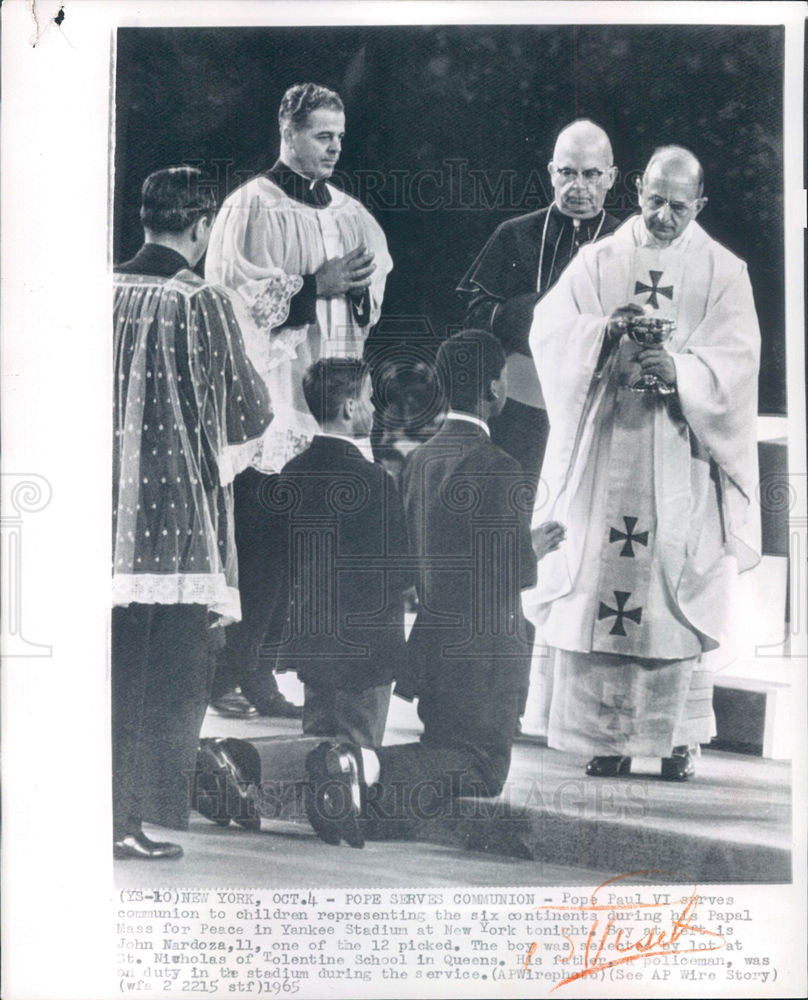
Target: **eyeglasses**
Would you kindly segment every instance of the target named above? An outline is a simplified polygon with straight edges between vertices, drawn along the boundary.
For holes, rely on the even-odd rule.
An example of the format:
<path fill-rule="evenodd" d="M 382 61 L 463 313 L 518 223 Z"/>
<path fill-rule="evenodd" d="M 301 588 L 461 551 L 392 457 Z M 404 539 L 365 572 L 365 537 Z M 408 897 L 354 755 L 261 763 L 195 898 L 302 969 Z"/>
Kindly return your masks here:
<path fill-rule="evenodd" d="M 597 168 L 590 168 L 583 171 L 577 171 L 570 168 L 554 168 L 555 173 L 565 182 L 571 182 L 579 178 L 583 180 L 585 184 L 594 184 L 600 181 L 604 176 L 605 172 Z"/>
<path fill-rule="evenodd" d="M 641 195 L 640 200 L 643 205 L 654 212 L 660 211 L 666 206 L 669 208 L 672 215 L 679 218 L 685 217 L 688 214 L 694 212 L 702 201 L 700 198 L 692 202 L 671 201 L 650 193 L 649 195 Z"/>

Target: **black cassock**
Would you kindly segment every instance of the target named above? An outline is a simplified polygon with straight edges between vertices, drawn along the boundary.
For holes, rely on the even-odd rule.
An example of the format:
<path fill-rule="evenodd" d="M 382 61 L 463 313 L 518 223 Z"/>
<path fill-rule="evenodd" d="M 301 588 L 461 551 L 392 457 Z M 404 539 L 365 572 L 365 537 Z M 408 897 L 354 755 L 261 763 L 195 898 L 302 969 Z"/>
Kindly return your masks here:
<path fill-rule="evenodd" d="M 536 583 L 536 562 L 530 539 L 531 485 L 515 460 L 492 443 L 484 428 L 469 421 L 449 419 L 436 435 L 412 454 L 404 471 L 404 495 L 411 546 L 419 566 L 420 609 L 407 646 L 407 673 L 400 676 L 396 692 L 419 697 L 418 711 L 425 728 L 420 743 L 384 747 L 378 751 L 381 767 L 380 786 L 371 790 L 378 818 L 415 818 L 435 800 L 466 794 L 497 795 L 507 777 L 521 694 L 529 669 L 531 652 L 521 608 L 520 591 Z"/>
<path fill-rule="evenodd" d="M 496 229 L 456 289 L 466 300 L 465 326 L 486 330 L 498 337 L 508 355 L 520 355 L 530 358 L 529 337 L 534 307 L 556 282 L 581 245 L 602 237 L 617 229 L 620 221 L 603 211 L 593 218 L 581 220 L 578 226 L 554 204 L 548 208 L 507 220 Z M 491 421 L 492 440 L 520 462 L 525 472 L 538 481 L 549 429 L 546 410 L 509 398 L 502 413 Z"/>

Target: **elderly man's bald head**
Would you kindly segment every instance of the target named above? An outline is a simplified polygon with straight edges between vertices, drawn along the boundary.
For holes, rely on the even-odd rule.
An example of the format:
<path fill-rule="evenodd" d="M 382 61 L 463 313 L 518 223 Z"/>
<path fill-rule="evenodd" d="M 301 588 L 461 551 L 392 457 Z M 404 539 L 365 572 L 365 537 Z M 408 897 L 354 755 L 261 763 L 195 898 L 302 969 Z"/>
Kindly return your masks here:
<path fill-rule="evenodd" d="M 564 128 L 557 137 L 552 160 L 548 165 L 555 196 L 555 203 L 562 213 L 575 218 L 591 218 L 602 211 L 607 192 L 612 186 L 616 176 L 611 145 L 608 137 L 603 129 L 590 120 L 579 119 Z"/>
<path fill-rule="evenodd" d="M 655 150 L 638 185 L 638 191 L 642 213 L 647 229 L 662 243 L 666 245 L 679 237 L 700 212 L 707 200 L 702 194 L 704 184 L 703 171 L 697 158 L 687 149 L 677 146 L 664 146 Z"/>
<path fill-rule="evenodd" d="M 702 197 L 704 186 L 704 174 L 703 169 L 699 161 L 692 152 L 681 146 L 671 145 L 657 148 L 652 155 L 646 168 L 643 178 L 644 183 L 652 176 L 664 176 L 668 178 L 675 178 L 682 183 L 694 185 L 695 191 L 695 197 Z"/>
<path fill-rule="evenodd" d="M 611 144 L 607 134 L 600 126 L 588 119 L 578 119 L 562 129 L 557 138 L 553 155 L 554 162 L 569 149 L 578 149 L 585 148 L 587 152 L 600 156 L 610 167 L 613 162 L 613 156 Z"/>

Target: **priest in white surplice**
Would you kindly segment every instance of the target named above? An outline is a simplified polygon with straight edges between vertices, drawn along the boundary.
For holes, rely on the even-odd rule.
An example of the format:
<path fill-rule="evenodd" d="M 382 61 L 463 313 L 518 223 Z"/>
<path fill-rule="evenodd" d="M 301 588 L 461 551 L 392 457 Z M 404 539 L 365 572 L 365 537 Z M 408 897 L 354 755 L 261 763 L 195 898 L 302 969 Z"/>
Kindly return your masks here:
<path fill-rule="evenodd" d="M 214 225 L 206 260 L 206 278 L 236 291 L 249 316 L 244 339 L 252 361 L 266 379 L 276 416 L 264 439 L 261 455 L 254 464 L 263 473 L 278 473 L 286 462 L 304 450 L 318 429 L 302 395 L 302 378 L 309 365 L 323 356 L 360 357 L 370 327 L 379 320 L 386 279 L 393 266 L 382 229 L 359 201 L 328 183 L 340 156 L 346 117 L 338 94 L 312 83 L 289 88 L 278 111 L 281 134 L 280 158 L 271 169 L 238 188 L 225 200 Z"/>
<path fill-rule="evenodd" d="M 724 635 L 733 577 L 759 560 L 760 515 L 753 498 L 757 480 L 756 421 L 760 336 L 746 264 L 708 236 L 695 220 L 704 204 L 702 170 L 694 155 L 678 146 L 656 150 L 638 187 L 641 212 L 600 242 L 582 248 L 555 287 L 536 307 L 530 342 L 548 408 L 551 429 L 536 513 L 536 521 L 551 518 L 567 524 L 567 544 L 546 558 L 529 607 L 551 652 L 553 684 L 548 731 L 549 746 L 571 752 L 593 754 L 586 771 L 595 777 L 629 773 L 632 756 L 660 757 L 663 778 L 682 780 L 693 774 L 693 750 L 714 735 L 711 679 L 701 659 Z M 624 333 L 631 313 L 672 319 L 676 326 L 668 345 L 643 349 Z M 643 373 L 653 373 L 676 391 L 666 397 L 631 390 Z"/>
<path fill-rule="evenodd" d="M 236 683 L 261 714 L 291 716 L 301 714 L 279 694 L 268 658 L 260 656 L 263 637 L 275 618 L 285 620 L 285 608 L 276 608 L 273 563 L 277 551 L 269 502 L 277 475 L 286 463 L 307 448 L 318 428 L 306 404 L 302 389 L 303 374 L 320 357 L 361 357 L 366 337 L 380 315 L 386 279 L 392 265 L 383 231 L 370 213 L 354 198 L 329 183 L 339 157 L 345 130 L 344 107 L 338 93 L 310 82 L 288 88 L 279 107 L 280 157 L 273 167 L 235 190 L 225 201 L 214 224 L 206 261 L 206 278 L 234 290 L 248 356 L 267 384 L 275 415 L 248 470 L 236 480 L 236 528 L 243 621 L 228 631 L 226 658 L 232 677 L 217 673 L 213 702 Z M 371 461 L 370 441 L 357 443 Z"/>

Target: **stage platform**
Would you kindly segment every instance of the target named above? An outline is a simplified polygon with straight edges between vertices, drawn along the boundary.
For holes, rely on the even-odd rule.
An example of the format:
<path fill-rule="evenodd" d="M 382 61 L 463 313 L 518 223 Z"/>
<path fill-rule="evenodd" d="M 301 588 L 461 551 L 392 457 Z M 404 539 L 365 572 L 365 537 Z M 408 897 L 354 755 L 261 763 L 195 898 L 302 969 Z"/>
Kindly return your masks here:
<path fill-rule="evenodd" d="M 611 779 L 587 778 L 583 772 L 585 762 L 547 748 L 537 739 L 517 741 L 507 786 L 498 800 L 460 800 L 447 815 L 421 821 L 408 841 L 369 842 L 363 851 L 325 846 L 316 839 L 298 805 L 291 801 L 278 819 L 263 819 L 261 832 L 218 827 L 194 813 L 190 832 L 175 835 L 187 853 L 178 863 L 116 863 L 116 881 L 123 886 L 166 884 L 181 886 L 384 886 L 597 884 L 604 879 L 628 872 L 661 872 L 636 876 L 636 882 L 720 883 L 789 882 L 791 875 L 791 768 L 788 763 L 705 749 L 693 780 L 680 784 L 661 781 L 657 762 L 637 760 L 631 776 Z M 232 720 L 207 712 L 202 736 L 254 737 L 291 734 L 300 730 L 296 721 L 266 719 Z M 394 697 L 385 743 L 408 742 L 418 737 L 419 725 L 413 706 Z"/>

